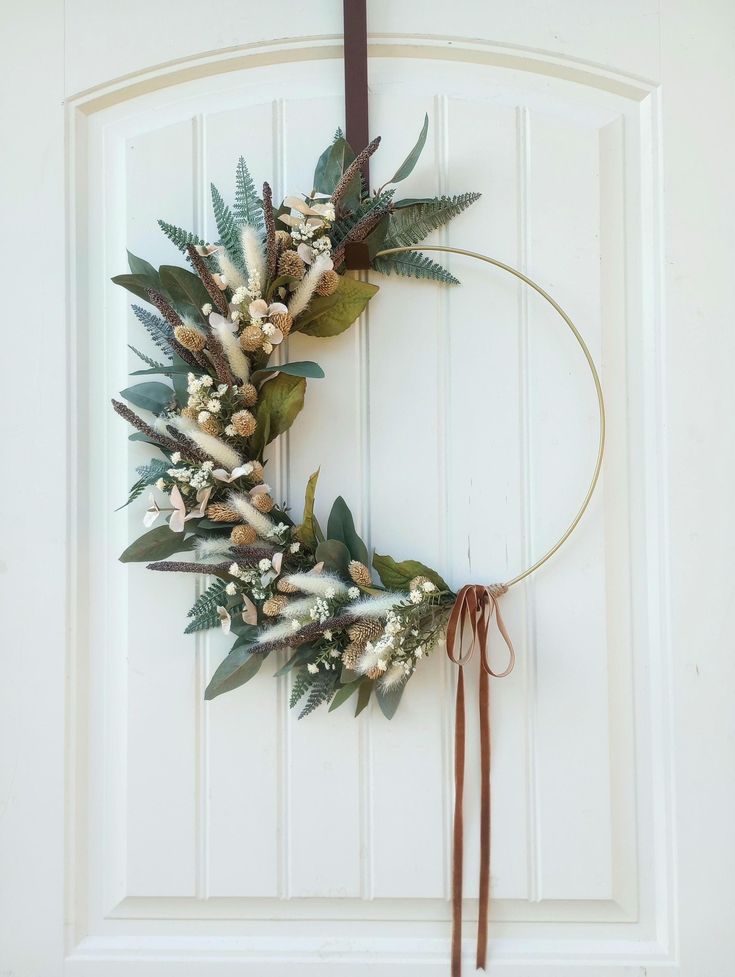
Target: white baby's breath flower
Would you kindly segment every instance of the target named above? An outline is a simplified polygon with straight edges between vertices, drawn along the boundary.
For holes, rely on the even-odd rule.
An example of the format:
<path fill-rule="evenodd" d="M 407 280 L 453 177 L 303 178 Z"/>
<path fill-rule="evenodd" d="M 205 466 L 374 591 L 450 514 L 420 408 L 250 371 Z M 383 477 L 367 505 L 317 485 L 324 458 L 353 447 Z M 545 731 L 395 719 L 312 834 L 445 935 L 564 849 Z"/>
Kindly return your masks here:
<path fill-rule="evenodd" d="M 228 571 L 230 575 L 237 577 L 240 575 L 240 571 L 239 567 L 237 563 L 233 562 L 230 566 Z"/>
<path fill-rule="evenodd" d="M 232 437 L 236 435 L 236 429 L 232 424 L 228 424 L 225 428 L 225 433 L 228 437 Z"/>
<path fill-rule="evenodd" d="M 272 569 L 272 564 L 270 560 L 264 558 L 260 560 L 258 565 L 260 572 L 264 573 Z"/>
<path fill-rule="evenodd" d="M 336 589 L 333 587 L 328 587 L 325 591 L 325 597 L 328 599 L 333 599 L 336 595 Z"/>
<path fill-rule="evenodd" d="M 205 387 L 211 387 L 213 384 L 213 378 L 208 375 L 203 375 L 200 380 L 201 385 Z"/>
<path fill-rule="evenodd" d="M 361 593 L 358 587 L 350 587 L 348 590 L 348 596 L 351 600 L 355 600 L 359 598 Z"/>
<path fill-rule="evenodd" d="M 202 314 L 207 318 L 212 312 L 213 308 L 211 303 L 205 303 L 201 308 Z"/>
<path fill-rule="evenodd" d="M 419 590 L 412 590 L 409 595 L 410 601 L 414 604 L 418 604 L 422 603 L 423 599 L 423 593 Z"/>
<path fill-rule="evenodd" d="M 171 460 L 173 464 L 177 464 L 181 461 L 181 456 L 180 452 L 176 451 L 171 455 Z"/>
<path fill-rule="evenodd" d="M 313 663 L 309 663 L 307 666 L 307 669 L 310 674 L 317 674 L 319 669 L 318 670 L 318 665 Z"/>
<path fill-rule="evenodd" d="M 291 622 L 291 628 L 294 632 L 299 630 L 301 626 L 298 620 L 296 619 L 292 619 Z"/>
<path fill-rule="evenodd" d="M 323 634 L 324 638 L 328 641 L 332 641 L 333 637 L 333 632 L 330 630 L 325 630 Z"/>
<path fill-rule="evenodd" d="M 164 480 L 162 477 L 157 480 L 155 484 L 157 489 L 161 491 L 163 491 L 165 485 Z"/>
<path fill-rule="evenodd" d="M 231 581 L 226 586 L 225 591 L 229 596 L 233 596 L 237 593 L 237 588 L 235 583 Z"/>
<path fill-rule="evenodd" d="M 206 422 L 211 416 L 210 412 L 206 410 L 203 410 L 199 412 L 197 419 L 200 424 Z"/>
<path fill-rule="evenodd" d="M 289 548 L 291 553 L 294 554 L 298 552 L 300 548 L 301 543 L 297 541 L 292 543 Z"/>
<path fill-rule="evenodd" d="M 431 593 L 437 589 L 433 582 L 427 580 L 422 583 L 422 588 L 425 593 Z"/>

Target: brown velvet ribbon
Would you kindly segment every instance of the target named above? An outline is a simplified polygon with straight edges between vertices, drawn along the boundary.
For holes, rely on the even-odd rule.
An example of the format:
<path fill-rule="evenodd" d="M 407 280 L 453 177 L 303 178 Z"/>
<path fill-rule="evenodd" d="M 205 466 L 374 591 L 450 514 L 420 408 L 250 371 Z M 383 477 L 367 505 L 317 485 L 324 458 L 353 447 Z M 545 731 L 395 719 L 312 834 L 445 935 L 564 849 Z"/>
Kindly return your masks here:
<path fill-rule="evenodd" d="M 466 723 L 463 667 L 470 662 L 477 646 L 480 658 L 479 703 L 481 776 L 480 865 L 476 968 L 485 970 L 487 951 L 491 832 L 490 766 L 491 754 L 489 700 L 489 677 L 502 678 L 511 673 L 515 663 L 515 652 L 500 611 L 498 600 L 508 589 L 504 584 L 491 585 L 466 585 L 458 594 L 449 619 L 447 634 L 447 654 L 450 660 L 459 666 L 456 695 L 455 728 L 455 798 L 453 828 L 451 977 L 461 977 L 463 872 L 464 835 L 463 828 L 463 797 L 464 791 Z M 508 665 L 502 673 L 493 671 L 489 659 L 489 629 L 494 614 L 499 632 L 509 651 Z"/>

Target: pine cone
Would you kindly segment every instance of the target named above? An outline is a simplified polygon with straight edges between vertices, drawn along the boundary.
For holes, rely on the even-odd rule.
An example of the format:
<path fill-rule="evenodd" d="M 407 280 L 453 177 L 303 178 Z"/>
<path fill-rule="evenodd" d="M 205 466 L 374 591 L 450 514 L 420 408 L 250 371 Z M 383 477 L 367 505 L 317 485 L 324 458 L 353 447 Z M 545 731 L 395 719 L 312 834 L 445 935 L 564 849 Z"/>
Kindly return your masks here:
<path fill-rule="evenodd" d="M 409 582 L 409 590 L 416 590 L 421 588 L 424 583 L 430 582 L 428 577 L 424 575 L 418 575 Z"/>
<path fill-rule="evenodd" d="M 279 254 L 291 246 L 291 235 L 286 230 L 276 230 L 275 239 L 276 248 Z"/>
<path fill-rule="evenodd" d="M 217 436 L 222 432 L 222 427 L 219 421 L 214 417 L 210 415 L 205 421 L 199 422 L 199 426 L 202 431 L 213 436 Z"/>
<path fill-rule="evenodd" d="M 270 314 L 270 321 L 276 328 L 280 329 L 285 339 L 289 335 L 293 322 L 293 318 L 289 312 L 281 313 L 277 313 Z"/>
<path fill-rule="evenodd" d="M 252 505 L 261 513 L 268 513 L 274 508 L 275 502 L 269 494 L 265 493 L 260 493 L 252 496 L 250 500 Z"/>
<path fill-rule="evenodd" d="M 258 392 L 256 387 L 252 383 L 248 383 L 242 388 L 241 395 L 243 400 L 247 407 L 251 407 L 256 404 L 258 397 Z"/>
<path fill-rule="evenodd" d="M 264 482 L 264 466 L 258 461 L 254 460 L 249 463 L 252 465 L 252 471 L 249 478 L 258 484 Z"/>
<path fill-rule="evenodd" d="M 287 597 L 278 595 L 274 595 L 265 601 L 262 608 L 264 614 L 268 617 L 277 617 L 285 608 L 288 605 L 289 601 Z"/>
<path fill-rule="evenodd" d="M 265 338 L 260 326 L 256 324 L 251 324 L 244 329 L 240 336 L 240 345 L 243 350 L 247 352 L 255 352 L 261 349 Z"/>
<path fill-rule="evenodd" d="M 370 679 L 375 680 L 379 678 L 383 675 L 383 671 L 378 666 L 374 666 L 368 670 L 365 674 Z"/>
<path fill-rule="evenodd" d="M 181 412 L 182 416 L 192 420 L 197 420 L 199 412 L 197 408 L 186 406 Z"/>
<path fill-rule="evenodd" d="M 294 250 L 285 250 L 280 256 L 278 262 L 278 271 L 279 275 L 285 275 L 299 279 L 303 278 L 305 271 L 305 264 L 299 255 Z"/>
<path fill-rule="evenodd" d="M 369 569 L 362 562 L 353 560 L 348 564 L 348 571 L 351 578 L 354 582 L 360 586 L 367 587 L 371 586 L 372 580 Z"/>
<path fill-rule="evenodd" d="M 344 650 L 341 657 L 342 664 L 349 670 L 356 671 L 363 651 L 363 647 L 352 642 Z"/>
<path fill-rule="evenodd" d="M 294 585 L 289 583 L 286 579 L 282 578 L 277 581 L 276 587 L 278 591 L 284 594 L 290 594 L 298 592 L 298 588 Z"/>
<path fill-rule="evenodd" d="M 257 533 L 253 527 L 249 525 L 244 524 L 233 527 L 230 537 L 232 544 L 238 546 L 248 546 L 254 544 L 258 538 Z"/>
<path fill-rule="evenodd" d="M 179 325 L 174 330 L 175 340 L 186 349 L 192 352 L 200 352 L 205 348 L 206 342 L 206 338 L 203 333 L 194 327 L 186 325 Z"/>
<path fill-rule="evenodd" d="M 317 295 L 324 296 L 332 295 L 338 288 L 340 280 L 340 276 L 333 270 L 328 270 L 323 273 L 316 286 L 315 291 Z"/>
<path fill-rule="evenodd" d="M 350 639 L 355 645 L 363 646 L 379 637 L 383 630 L 382 626 L 378 621 L 370 619 L 363 619 L 353 624 L 348 628 L 347 632 Z"/>
<path fill-rule="evenodd" d="M 243 437 L 250 437 L 254 432 L 257 425 L 256 419 L 250 411 L 245 410 L 241 410 L 232 415 L 231 422 L 238 434 Z"/>
<path fill-rule="evenodd" d="M 238 512 L 233 508 L 223 503 L 211 503 L 206 510 L 206 517 L 213 521 L 224 522 L 237 522 L 240 518 Z"/>

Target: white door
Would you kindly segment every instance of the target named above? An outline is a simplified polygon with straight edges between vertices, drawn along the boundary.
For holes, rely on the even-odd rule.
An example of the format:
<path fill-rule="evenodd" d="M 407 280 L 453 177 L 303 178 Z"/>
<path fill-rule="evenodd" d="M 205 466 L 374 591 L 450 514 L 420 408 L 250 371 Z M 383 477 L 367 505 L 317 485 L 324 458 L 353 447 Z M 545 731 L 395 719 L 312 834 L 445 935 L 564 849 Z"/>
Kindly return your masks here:
<path fill-rule="evenodd" d="M 341 3 L 100 2 L 30 0 L 4 8 L 2 247 L 5 275 L 4 440 L 17 454 L 6 479 L 3 679 L 0 683 L 0 972 L 3 977 L 280 977 L 287 974 L 391 977 L 448 973 L 453 671 L 439 650 L 411 683 L 397 717 L 318 713 L 299 723 L 287 712 L 288 682 L 267 676 L 207 705 L 201 692 L 227 647 L 218 637 L 181 635 L 193 584 L 115 562 L 141 521 L 139 508 L 116 513 L 140 454 L 107 404 L 126 381 L 129 342 L 142 344 L 124 297 L 108 280 L 125 267 L 125 247 L 160 264 L 177 260 L 155 223 L 158 216 L 208 235 L 208 182 L 229 192 L 237 155 L 245 154 L 257 181 L 272 179 L 276 196 L 310 189 L 313 162 L 342 120 Z M 603 486 L 580 530 L 548 567 L 506 598 L 505 614 L 520 657 L 514 674 L 493 686 L 493 846 L 490 973 L 515 977 L 662 975 L 726 977 L 735 958 L 732 649 L 733 310 L 733 219 L 727 194 L 733 170 L 733 9 L 727 2 L 564 0 L 549 3 L 369 2 L 371 132 L 384 138 L 371 175 L 377 184 L 410 146 L 427 111 L 432 135 L 406 191 L 414 196 L 479 189 L 483 199 L 437 240 L 487 253 L 523 269 L 552 292 L 578 323 L 602 369 L 611 427 Z M 509 279 L 454 258 L 461 289 L 387 279 L 360 325 L 336 340 L 293 339 L 290 357 L 320 361 L 328 377 L 309 386 L 306 408 L 273 462 L 280 494 L 298 507 L 307 476 L 321 464 L 320 510 L 343 493 L 375 549 L 432 563 L 455 584 L 504 579 L 550 545 L 575 508 L 594 456 L 595 403 L 578 351 L 553 318 Z M 477 785 L 468 789 L 467 921 L 476 913 Z"/>

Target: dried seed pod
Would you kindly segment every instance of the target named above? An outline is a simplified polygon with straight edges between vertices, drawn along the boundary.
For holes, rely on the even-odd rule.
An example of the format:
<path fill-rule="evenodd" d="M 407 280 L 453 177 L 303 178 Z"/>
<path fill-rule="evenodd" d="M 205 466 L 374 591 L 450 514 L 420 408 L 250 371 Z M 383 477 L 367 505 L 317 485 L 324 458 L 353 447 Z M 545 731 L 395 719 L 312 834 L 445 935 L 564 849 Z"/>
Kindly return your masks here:
<path fill-rule="evenodd" d="M 213 436 L 218 436 L 222 431 L 222 425 L 216 418 L 210 415 L 206 420 L 199 422 L 199 426 L 202 431 Z"/>
<path fill-rule="evenodd" d="M 374 680 L 380 678 L 383 674 L 383 670 L 378 667 L 379 666 L 374 666 L 365 673 L 368 678 Z"/>
<path fill-rule="evenodd" d="M 278 591 L 284 594 L 290 594 L 298 592 L 298 588 L 283 578 L 282 578 L 277 581 L 276 587 Z"/>
<path fill-rule="evenodd" d="M 265 472 L 264 467 L 258 460 L 254 460 L 249 463 L 252 465 L 252 470 L 249 478 L 257 483 L 262 483 L 264 480 L 264 476 Z"/>
<path fill-rule="evenodd" d="M 293 323 L 293 316 L 288 312 L 281 313 L 277 312 L 270 315 L 270 321 L 276 328 L 280 329 L 284 337 L 286 339 L 291 330 Z"/>
<path fill-rule="evenodd" d="M 275 240 L 276 247 L 279 254 L 291 246 L 291 237 L 289 232 L 280 229 L 276 231 Z"/>
<path fill-rule="evenodd" d="M 272 497 L 266 493 L 260 493 L 251 496 L 250 502 L 260 513 L 269 513 L 274 507 L 275 503 Z"/>
<path fill-rule="evenodd" d="M 256 404 L 258 397 L 258 392 L 256 386 L 250 383 L 246 383 L 242 389 L 241 394 L 243 400 L 247 407 L 251 407 Z"/>
<path fill-rule="evenodd" d="M 240 336 L 240 345 L 243 350 L 247 352 L 255 352 L 261 349 L 264 343 L 265 337 L 259 325 L 252 324 L 245 327 Z"/>
<path fill-rule="evenodd" d="M 263 613 L 268 617 L 275 617 L 282 613 L 289 602 L 287 597 L 280 595 L 274 595 L 266 600 L 263 605 Z"/>
<path fill-rule="evenodd" d="M 252 435 L 256 429 L 257 423 L 255 416 L 249 410 L 241 410 L 232 415 L 231 422 L 238 434 L 243 437 L 248 437 Z"/>
<path fill-rule="evenodd" d="M 372 582 L 370 571 L 362 562 L 353 560 L 348 564 L 348 571 L 351 578 L 354 582 L 360 586 L 367 587 L 371 586 Z"/>
<path fill-rule="evenodd" d="M 192 420 L 197 420 L 199 412 L 197 408 L 186 406 L 181 412 L 182 416 Z"/>
<path fill-rule="evenodd" d="M 299 255 L 294 250 L 284 250 L 281 254 L 278 260 L 278 271 L 279 275 L 285 275 L 299 279 L 303 278 L 305 271 L 305 264 Z"/>
<path fill-rule="evenodd" d="M 381 624 L 377 621 L 372 619 L 363 619 L 356 622 L 349 627 L 347 631 L 349 637 L 352 643 L 364 647 L 368 642 L 376 640 L 382 632 L 383 628 Z"/>
<path fill-rule="evenodd" d="M 201 352 L 205 347 L 206 343 L 206 339 L 205 335 L 193 326 L 183 325 L 179 325 L 174 330 L 175 337 L 178 343 L 186 349 L 192 352 Z"/>
<path fill-rule="evenodd" d="M 253 527 L 249 525 L 244 524 L 233 527 L 230 535 L 230 539 L 233 545 L 240 546 L 248 546 L 254 544 L 257 540 L 257 533 Z"/>
<path fill-rule="evenodd" d="M 240 519 L 238 512 L 233 508 L 223 503 L 211 503 L 206 510 L 206 517 L 213 521 L 224 522 L 234 522 Z"/>
<path fill-rule="evenodd" d="M 333 294 L 338 288 L 340 280 L 340 276 L 333 270 L 328 270 L 323 273 L 316 286 L 315 290 L 316 294 L 323 296 L 328 296 Z"/>
<path fill-rule="evenodd" d="M 341 660 L 344 667 L 353 671 L 357 670 L 358 664 L 363 652 L 363 646 L 352 643 L 346 647 L 341 656 Z"/>

